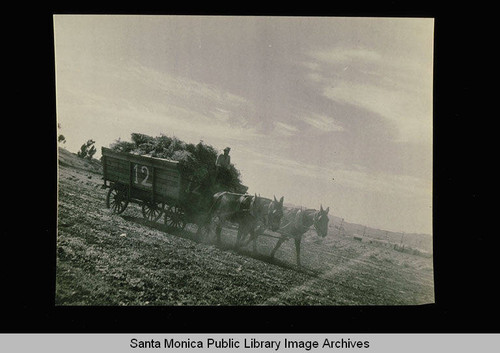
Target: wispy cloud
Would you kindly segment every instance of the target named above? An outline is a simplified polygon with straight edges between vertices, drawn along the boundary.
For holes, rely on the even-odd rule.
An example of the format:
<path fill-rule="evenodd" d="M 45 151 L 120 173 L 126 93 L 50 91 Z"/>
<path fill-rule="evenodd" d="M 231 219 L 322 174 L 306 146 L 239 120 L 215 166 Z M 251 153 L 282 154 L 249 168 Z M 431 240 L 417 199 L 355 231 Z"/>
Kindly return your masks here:
<path fill-rule="evenodd" d="M 319 61 L 331 65 L 337 65 L 335 64 L 343 65 L 364 63 L 365 64 L 380 64 L 382 61 L 382 55 L 379 53 L 373 50 L 365 48 L 333 48 L 335 49 L 319 50 L 309 52 L 309 55 Z"/>
<path fill-rule="evenodd" d="M 353 105 L 374 112 L 387 119 L 392 123 L 397 126 L 399 133 L 398 141 L 423 142 L 427 142 L 431 141 L 432 135 L 432 105 L 423 103 L 421 98 L 408 95 L 407 92 L 395 90 L 369 84 L 362 84 L 346 81 L 342 81 L 337 86 L 325 88 L 324 95 L 332 100 Z"/>
<path fill-rule="evenodd" d="M 289 124 L 278 121 L 275 121 L 274 124 L 275 130 L 278 135 L 288 136 L 292 136 L 296 134 L 299 130 L 298 128 Z"/>
<path fill-rule="evenodd" d="M 375 174 L 365 168 L 357 166 L 349 166 L 338 163 L 330 163 L 326 165 L 322 165 L 302 163 L 290 158 L 285 158 L 273 153 L 263 154 L 252 149 L 245 150 L 246 162 L 254 166 L 261 166 L 267 169 L 270 169 L 282 175 L 291 175 L 304 177 L 315 182 L 331 182 L 332 178 L 334 179 L 336 184 L 343 188 L 349 188 L 365 192 L 392 195 L 409 199 L 413 198 L 426 199 L 431 203 L 432 195 L 432 182 L 424 180 L 420 178 L 399 174 L 392 174 L 380 172 Z"/>
<path fill-rule="evenodd" d="M 303 117 L 303 121 L 308 124 L 322 131 L 330 132 L 337 131 L 344 131 L 343 127 L 339 125 L 334 119 L 323 115 L 315 114 L 308 115 L 310 116 Z"/>
<path fill-rule="evenodd" d="M 94 61 L 92 71 L 65 70 L 64 75 L 60 75 L 60 88 L 58 92 L 58 101 L 59 118 L 65 126 L 65 117 L 71 123 L 74 119 L 74 113 L 86 109 L 89 120 L 105 121 L 106 117 L 128 128 L 143 131 L 157 131 L 159 127 L 164 126 L 162 130 L 168 133 L 180 133 L 195 138 L 223 137 L 232 140 L 248 140 L 263 137 L 254 128 L 246 126 L 247 118 L 240 112 L 251 110 L 251 104 L 243 98 L 215 87 L 182 77 L 172 75 L 146 67 L 134 61 L 129 62 L 109 63 Z M 93 129 L 92 125 L 87 125 L 87 129 Z M 95 129 L 86 133 L 95 133 Z M 60 70 L 64 69 L 61 65 Z"/>
<path fill-rule="evenodd" d="M 336 48 L 328 50 L 309 52 L 312 62 L 306 65 L 310 70 L 308 77 L 311 81 L 322 86 L 323 95 L 333 101 L 354 106 L 379 115 L 397 128 L 399 133 L 396 140 L 402 142 L 414 142 L 427 143 L 432 141 L 432 66 L 417 62 L 411 58 L 390 56 L 370 49 L 362 48 Z"/>

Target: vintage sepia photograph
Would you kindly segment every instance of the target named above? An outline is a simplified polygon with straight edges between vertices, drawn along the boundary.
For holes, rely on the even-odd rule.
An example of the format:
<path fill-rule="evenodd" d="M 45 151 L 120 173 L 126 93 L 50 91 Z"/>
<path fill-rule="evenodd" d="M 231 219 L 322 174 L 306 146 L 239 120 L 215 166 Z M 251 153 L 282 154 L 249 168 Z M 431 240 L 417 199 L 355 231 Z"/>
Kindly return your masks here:
<path fill-rule="evenodd" d="M 434 18 L 399 17 L 125 15 L 53 15 L 57 133 L 57 244 L 55 270 L 55 306 L 403 306 L 435 303 L 433 254 L 433 102 Z"/>

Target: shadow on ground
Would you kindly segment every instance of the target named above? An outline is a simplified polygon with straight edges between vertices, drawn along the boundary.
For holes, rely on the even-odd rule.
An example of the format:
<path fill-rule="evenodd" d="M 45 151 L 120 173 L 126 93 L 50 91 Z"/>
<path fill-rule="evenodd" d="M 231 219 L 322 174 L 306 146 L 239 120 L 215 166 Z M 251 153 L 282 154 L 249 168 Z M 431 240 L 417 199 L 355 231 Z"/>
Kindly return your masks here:
<path fill-rule="evenodd" d="M 303 266 L 300 267 L 264 254 L 256 253 L 250 250 L 240 248 L 236 250 L 233 245 L 223 243 L 219 244 L 212 243 L 210 240 L 191 231 L 185 229 L 183 230 L 169 228 L 164 224 L 148 220 L 144 218 L 126 215 L 120 215 L 124 220 L 152 228 L 162 232 L 188 239 L 199 244 L 212 244 L 222 251 L 233 251 L 239 255 L 251 258 L 286 269 L 291 270 L 308 275 L 308 276 L 317 277 L 321 274 L 321 271 L 307 268 Z"/>

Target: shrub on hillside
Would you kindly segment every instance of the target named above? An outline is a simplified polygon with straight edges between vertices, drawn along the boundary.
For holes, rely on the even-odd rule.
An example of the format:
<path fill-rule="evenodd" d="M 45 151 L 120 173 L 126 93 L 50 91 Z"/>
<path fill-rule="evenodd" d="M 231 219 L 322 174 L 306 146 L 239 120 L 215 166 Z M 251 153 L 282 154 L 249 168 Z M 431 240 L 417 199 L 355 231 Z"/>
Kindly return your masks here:
<path fill-rule="evenodd" d="M 91 139 L 89 139 L 86 143 L 81 146 L 80 151 L 77 152 L 77 156 L 81 158 L 85 158 L 91 160 L 96 152 L 97 151 L 94 145 L 95 141 Z"/>

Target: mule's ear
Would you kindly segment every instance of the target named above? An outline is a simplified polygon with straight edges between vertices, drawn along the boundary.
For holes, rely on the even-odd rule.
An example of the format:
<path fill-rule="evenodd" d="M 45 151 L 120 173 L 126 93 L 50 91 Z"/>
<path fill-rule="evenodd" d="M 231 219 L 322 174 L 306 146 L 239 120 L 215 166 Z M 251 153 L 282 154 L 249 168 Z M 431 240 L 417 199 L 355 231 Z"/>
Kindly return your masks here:
<path fill-rule="evenodd" d="M 276 195 L 273 195 L 274 201 L 277 202 L 278 202 L 275 196 Z"/>
<path fill-rule="evenodd" d="M 283 204 L 284 200 L 284 196 L 283 195 L 280 199 L 279 203 L 282 204 Z"/>
<path fill-rule="evenodd" d="M 321 203 L 320 205 L 320 211 L 323 212 L 324 211 Z"/>
<path fill-rule="evenodd" d="M 327 207 L 325 211 L 325 214 L 328 214 L 329 210 L 329 207 Z"/>

